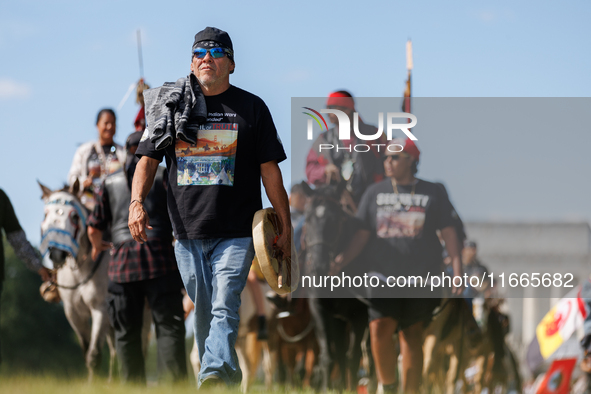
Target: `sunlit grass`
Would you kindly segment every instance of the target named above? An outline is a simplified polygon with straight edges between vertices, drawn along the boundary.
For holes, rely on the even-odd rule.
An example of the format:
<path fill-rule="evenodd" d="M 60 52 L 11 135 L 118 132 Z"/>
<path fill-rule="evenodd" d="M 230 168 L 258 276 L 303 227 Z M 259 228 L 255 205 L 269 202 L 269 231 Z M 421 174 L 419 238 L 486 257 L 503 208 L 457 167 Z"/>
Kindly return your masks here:
<path fill-rule="evenodd" d="M 204 394 L 208 393 L 215 394 L 237 394 L 241 393 L 239 385 L 234 388 L 215 388 L 197 391 L 194 381 L 190 381 L 172 384 L 163 383 L 158 385 L 152 382 L 145 386 L 129 384 L 124 385 L 117 381 L 109 382 L 103 377 L 96 379 L 91 383 L 82 378 L 67 379 L 53 376 L 31 375 L 11 375 L 4 373 L 0 373 L 0 394 L 129 394 Z M 286 394 L 313 394 L 312 390 L 288 389 L 276 384 L 271 392 L 265 390 L 263 382 L 257 382 L 249 389 L 251 394 L 273 393 L 280 392 Z"/>
<path fill-rule="evenodd" d="M 192 382 L 186 382 L 174 384 L 168 384 L 156 385 L 151 383 L 147 386 L 131 385 L 128 384 L 124 385 L 118 382 L 108 382 L 103 378 L 96 379 L 93 383 L 88 383 L 87 379 L 66 379 L 47 376 L 12 376 L 0 375 L 0 393 L 5 394 L 51 394 L 55 393 L 64 394 L 158 394 L 194 394 L 198 391 Z M 234 389 L 213 389 L 208 392 L 219 394 L 230 393 L 234 394 L 239 392 L 238 388 Z"/>

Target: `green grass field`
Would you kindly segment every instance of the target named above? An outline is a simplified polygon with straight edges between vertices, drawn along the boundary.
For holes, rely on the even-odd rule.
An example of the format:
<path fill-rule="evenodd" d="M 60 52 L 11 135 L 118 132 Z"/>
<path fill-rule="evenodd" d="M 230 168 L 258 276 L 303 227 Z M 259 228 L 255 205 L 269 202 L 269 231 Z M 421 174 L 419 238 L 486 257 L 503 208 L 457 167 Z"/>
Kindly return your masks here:
<path fill-rule="evenodd" d="M 103 349 L 105 353 L 99 375 L 91 384 L 87 382 L 85 368 L 73 373 L 69 371 L 57 372 L 44 372 L 36 373 L 31 371 L 15 370 L 5 363 L 0 365 L 0 394 L 141 394 L 196 394 L 197 390 L 192 368 L 187 359 L 188 375 L 187 381 L 174 384 L 168 383 L 157 383 L 157 375 L 156 344 L 152 339 L 148 352 L 146 363 L 146 373 L 148 382 L 146 386 L 128 384 L 124 385 L 119 382 L 116 370 L 113 382 L 107 382 L 108 361 L 107 348 Z M 240 394 L 240 387 L 231 389 L 213 389 L 201 392 L 216 394 Z M 249 393 L 256 394 L 265 393 L 264 384 L 258 381 L 253 384 Z M 280 391 L 284 393 L 289 393 L 282 387 L 275 385 L 273 392 Z M 193 342 L 189 337 L 187 341 L 187 355 L 191 349 Z M 293 393 L 302 393 L 302 391 L 293 391 Z"/>
<path fill-rule="evenodd" d="M 55 393 L 64 394 L 129 394 L 142 393 L 159 394 L 172 393 L 179 394 L 190 393 L 194 394 L 196 391 L 196 387 L 189 383 L 170 386 L 151 386 L 145 387 L 129 385 L 124 386 L 117 382 L 108 383 L 105 379 L 101 378 L 90 384 L 84 379 L 61 379 L 53 377 L 41 376 L 26 376 L 0 376 L 0 393 L 7 394 L 51 394 Z"/>
<path fill-rule="evenodd" d="M 0 394 L 7 394 L 129 394 L 197 394 L 197 389 L 193 382 L 188 382 L 176 384 L 165 384 L 157 385 L 151 382 L 147 386 L 123 385 L 118 382 L 108 382 L 102 377 L 97 379 L 91 384 L 81 378 L 69 379 L 38 375 L 19 375 L 9 376 L 0 373 Z M 200 393 L 225 394 L 240 394 L 240 387 L 231 389 L 225 388 L 218 388 L 200 391 Z M 273 392 L 281 392 L 287 394 L 300 394 L 305 392 L 311 394 L 313 391 L 304 391 L 286 390 L 282 387 L 276 385 Z M 256 394 L 266 393 L 262 384 L 258 383 L 252 387 L 249 393 Z"/>
<path fill-rule="evenodd" d="M 156 344 L 153 339 L 150 344 L 146 361 L 146 373 L 148 382 L 147 386 L 131 385 L 122 385 L 118 380 L 116 371 L 112 382 L 107 382 L 108 368 L 108 351 L 106 344 L 103 353 L 103 358 L 98 377 L 90 385 L 86 378 L 86 370 L 82 364 L 80 371 L 59 371 L 59 368 L 51 368 L 57 372 L 35 372 L 12 369 L 5 361 L 0 367 L 0 394 L 89 394 L 124 394 L 146 393 L 151 394 L 165 394 L 169 393 L 180 394 L 190 393 L 195 394 L 197 390 L 192 369 L 187 359 L 188 375 L 188 380 L 174 385 L 164 383 L 160 385 L 156 384 L 157 376 Z M 193 341 L 187 338 L 187 352 L 190 352 Z M 220 390 L 219 393 L 237 393 L 239 390 Z M 76 353 L 82 363 L 81 354 Z"/>

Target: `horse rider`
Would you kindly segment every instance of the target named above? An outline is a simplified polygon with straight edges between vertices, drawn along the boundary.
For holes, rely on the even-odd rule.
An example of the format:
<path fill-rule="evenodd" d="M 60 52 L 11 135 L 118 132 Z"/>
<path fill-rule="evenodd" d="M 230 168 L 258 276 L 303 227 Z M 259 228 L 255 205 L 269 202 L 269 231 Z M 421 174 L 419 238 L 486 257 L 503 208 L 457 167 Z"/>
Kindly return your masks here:
<path fill-rule="evenodd" d="M 336 183 L 343 181 L 347 182 L 347 190 L 352 200 L 352 211 L 354 212 L 364 192 L 368 186 L 383 179 L 383 168 L 380 160 L 384 151 L 380 152 L 373 146 L 368 152 L 357 152 L 353 147 L 359 143 L 364 143 L 353 132 L 350 140 L 339 140 L 339 128 L 337 116 L 329 112 L 328 116 L 331 123 L 335 126 L 320 135 L 314 142 L 308 153 L 306 161 L 306 175 L 309 184 L 317 186 L 325 184 Z M 349 119 L 352 128 L 355 110 L 355 104 L 351 94 L 344 90 L 329 93 L 326 105 L 328 109 L 336 109 L 344 112 Z M 375 135 L 377 130 L 375 126 L 366 124 L 359 118 L 359 132 L 366 135 Z M 341 149 L 319 150 L 320 144 L 330 144 Z M 383 134 L 376 143 L 385 143 Z"/>
<path fill-rule="evenodd" d="M 140 159 L 134 177 L 128 225 L 135 240 L 145 242 L 149 220 L 144 201 L 159 163 L 165 157 L 169 173 L 168 207 L 176 239 L 175 251 L 179 268 L 187 293 L 195 304 L 195 333 L 201 365 L 198 382 L 199 387 L 240 384 L 242 376 L 235 349 L 239 319 L 240 294 L 244 288 L 254 254 L 252 224 L 255 212 L 262 208 L 260 180 L 281 222 L 281 234 L 275 243 L 282 256 L 291 256 L 291 225 L 288 200 L 278 163 L 287 159 L 268 108 L 260 98 L 230 84 L 229 77 L 235 68 L 233 44 L 228 33 L 216 28 L 208 27 L 196 34 L 192 50 L 191 75 L 145 93 L 147 128 L 136 153 Z M 223 148 L 219 152 L 212 149 L 205 153 L 202 143 Z"/>
<path fill-rule="evenodd" d="M 128 228 L 128 209 L 131 198 L 131 183 L 138 159 L 134 156 L 142 133 L 134 132 L 128 138 L 126 143 L 127 157 L 124 171 L 119 171 L 107 177 L 96 195 L 95 207 L 89 218 L 88 234 L 92 245 L 92 257 L 95 261 L 101 251 L 110 249 L 110 244 L 103 241 L 103 231 L 110 227 L 114 248 L 109 263 L 109 287 L 108 310 L 110 319 L 115 331 L 115 342 L 120 363 L 121 381 L 146 384 L 145 359 L 142 350 L 142 336 L 144 301 L 148 301 L 157 333 L 158 366 L 161 377 L 175 381 L 186 379 L 187 375 L 182 285 L 173 250 L 172 228 L 166 207 L 166 187 L 165 168 L 158 167 L 154 183 L 144 202 L 144 207 L 150 216 L 152 226 L 147 232 L 147 241 L 140 244 L 133 239 Z"/>
<path fill-rule="evenodd" d="M 384 163 L 385 180 L 370 186 L 362 197 L 357 214 L 366 226 L 365 230 L 359 230 L 346 251 L 335 258 L 335 272 L 345 266 L 360 252 L 370 239 L 381 247 L 373 249 L 378 255 L 371 276 L 377 276 L 385 289 L 389 289 L 385 276 L 402 274 L 423 277 L 441 274 L 442 258 L 442 247 L 437 234 L 439 230 L 450 256 L 455 276 L 462 276 L 462 266 L 458 240 L 454 224 L 456 214 L 445 192 L 439 185 L 416 178 L 420 152 L 413 140 L 390 140 L 385 150 Z M 433 311 L 440 303 L 440 298 L 392 298 L 392 294 L 378 287 L 374 291 L 373 286 L 369 309 L 371 345 L 379 382 L 383 385 L 384 393 L 397 393 L 397 353 L 393 336 L 398 330 L 402 357 L 402 373 L 403 391 L 411 393 L 418 392 L 421 381 L 423 365 L 423 331 L 426 323 L 430 321 Z M 454 295 L 461 294 L 462 287 L 453 288 Z"/>
<path fill-rule="evenodd" d="M 116 116 L 114 111 L 108 108 L 104 108 L 99 111 L 97 115 L 96 124 L 98 135 L 98 140 L 88 142 L 83 144 L 76 150 L 70 170 L 68 174 L 68 183 L 71 187 L 77 179 L 79 181 L 83 190 L 81 197 L 81 203 L 91 211 L 94 204 L 94 194 L 99 188 L 106 176 L 113 173 L 122 168 L 126 156 L 124 147 L 114 142 L 113 138 L 116 132 Z"/>

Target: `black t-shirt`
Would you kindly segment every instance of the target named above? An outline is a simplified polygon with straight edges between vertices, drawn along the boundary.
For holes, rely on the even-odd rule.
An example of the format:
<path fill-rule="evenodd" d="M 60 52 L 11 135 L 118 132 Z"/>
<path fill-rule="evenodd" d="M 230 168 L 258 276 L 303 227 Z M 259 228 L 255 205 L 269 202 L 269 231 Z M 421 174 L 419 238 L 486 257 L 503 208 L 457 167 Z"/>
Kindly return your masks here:
<path fill-rule="evenodd" d="M 140 157 L 144 155 L 159 160 L 165 157 L 169 175 L 168 204 L 169 212 L 175 235 L 179 239 L 196 239 L 252 236 L 252 222 L 255 212 L 262 208 L 260 177 L 260 164 L 275 160 L 279 162 L 287 159 L 268 108 L 260 98 L 232 85 L 228 90 L 218 95 L 205 97 L 208 113 L 207 122 L 199 127 L 197 144 L 193 145 L 175 139 L 171 145 L 161 150 L 155 150 L 155 144 L 148 139 L 140 142 L 136 155 Z"/>
<path fill-rule="evenodd" d="M 402 273 L 413 275 L 425 275 L 429 272 L 434 273 L 441 273 L 442 255 L 442 247 L 435 231 L 454 225 L 455 212 L 444 190 L 437 184 L 417 179 L 412 193 L 413 185 L 397 185 L 399 194 L 395 193 L 390 177 L 382 182 L 370 186 L 362 198 L 356 215 L 364 222 L 368 229 L 377 239 L 377 244 L 382 246 L 379 250 L 381 261 L 377 270 L 381 273 L 387 275 L 398 275 Z M 396 266 L 397 262 L 388 259 L 388 249 L 401 258 L 399 263 L 407 265 L 407 267 Z"/>

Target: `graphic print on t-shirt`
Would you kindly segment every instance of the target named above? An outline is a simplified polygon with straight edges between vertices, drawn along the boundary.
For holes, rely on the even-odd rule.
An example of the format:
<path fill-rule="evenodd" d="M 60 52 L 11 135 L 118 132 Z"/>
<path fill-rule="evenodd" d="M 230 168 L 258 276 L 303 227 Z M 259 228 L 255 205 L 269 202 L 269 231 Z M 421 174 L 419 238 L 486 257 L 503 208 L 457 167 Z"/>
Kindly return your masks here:
<path fill-rule="evenodd" d="M 425 221 L 425 211 L 429 200 L 429 196 L 419 194 L 413 195 L 406 193 L 399 194 L 395 193 L 379 193 L 376 198 L 377 208 L 376 220 L 377 226 L 377 235 L 381 238 L 413 238 L 421 235 Z"/>
<path fill-rule="evenodd" d="M 238 123 L 206 123 L 198 127 L 197 144 L 190 144 L 177 139 L 175 146 L 175 150 L 177 162 L 177 182 L 178 186 L 195 185 L 226 185 L 233 186 L 238 129 Z"/>

